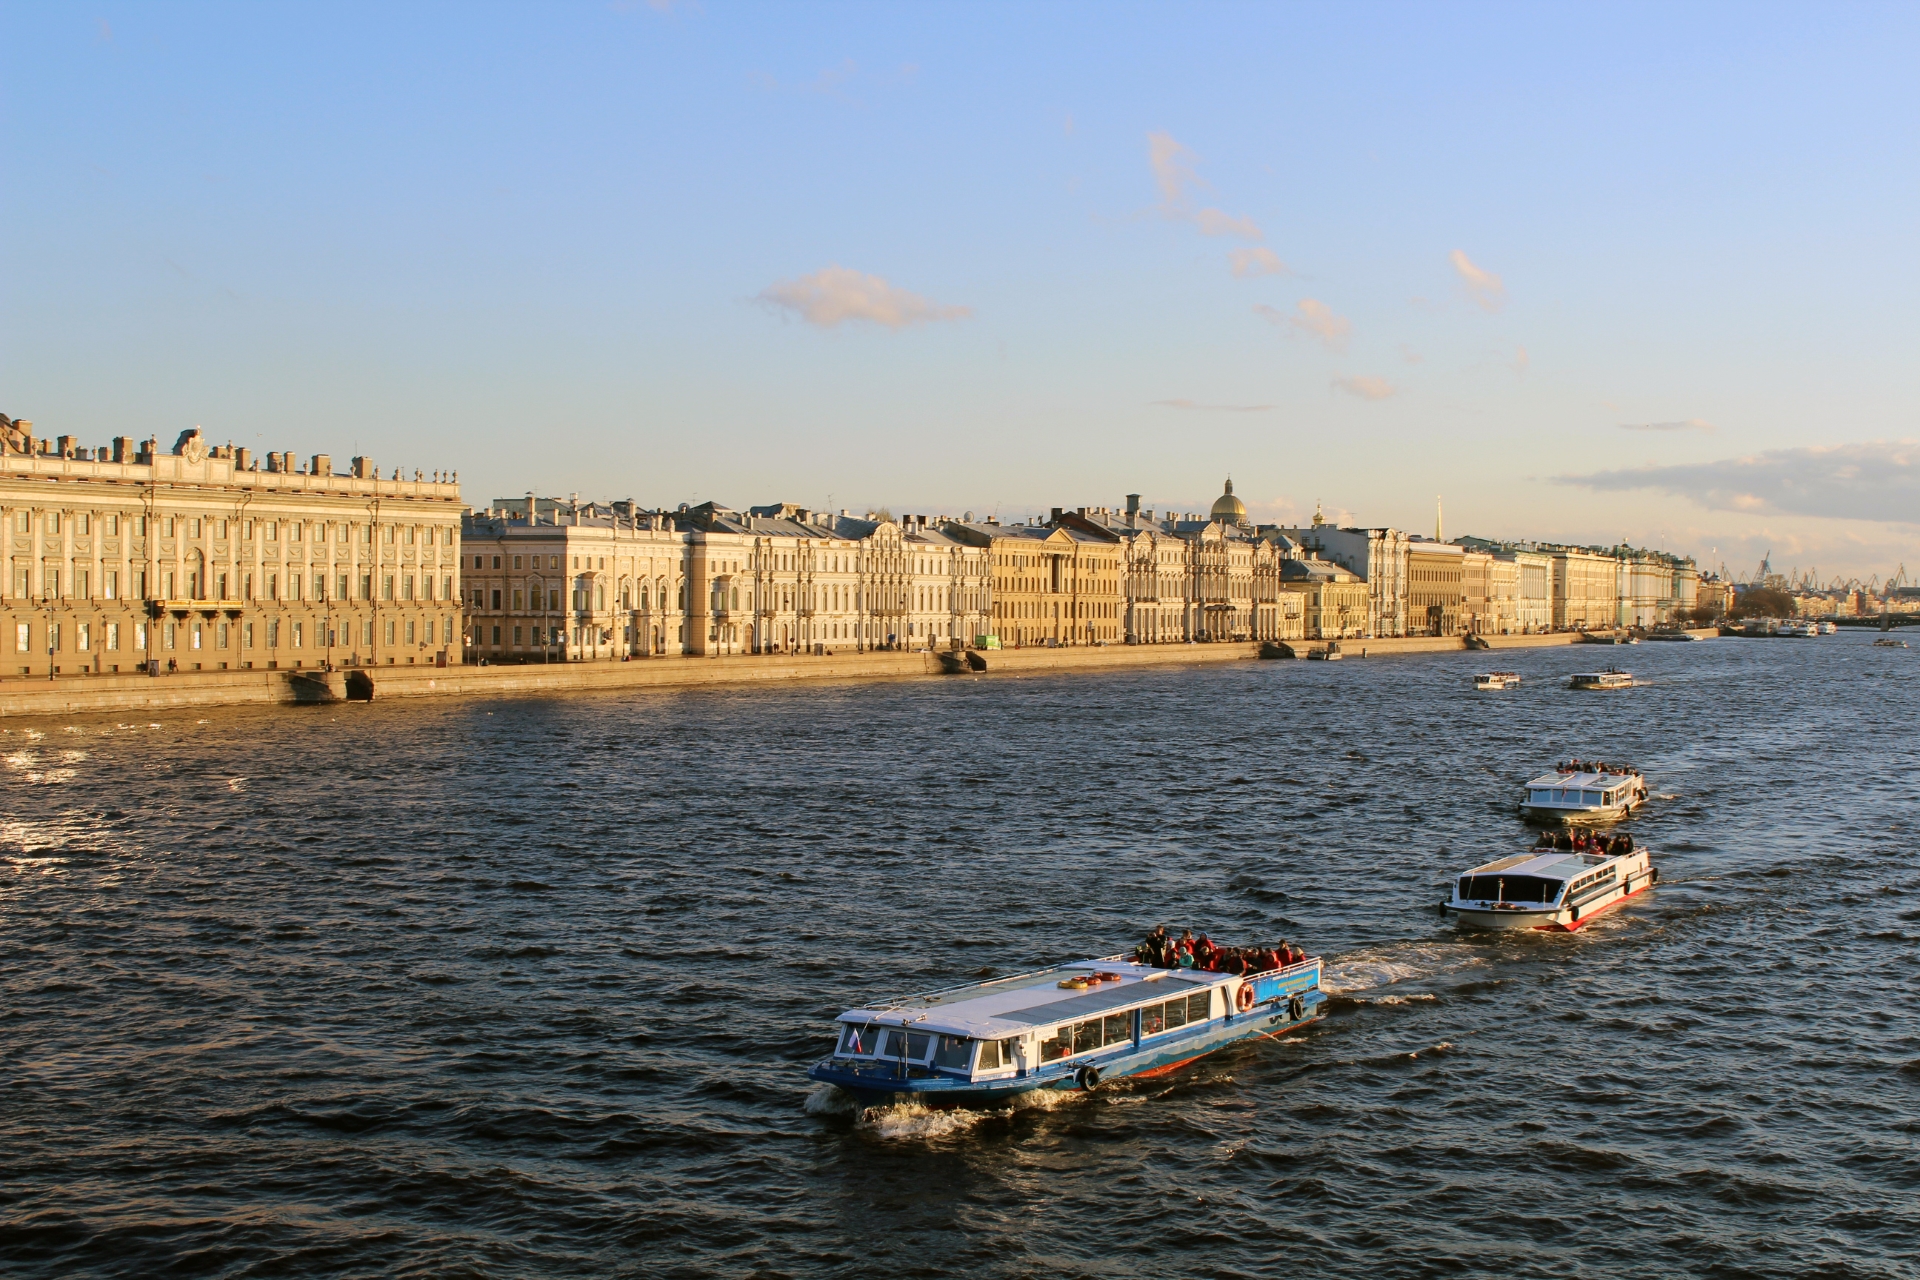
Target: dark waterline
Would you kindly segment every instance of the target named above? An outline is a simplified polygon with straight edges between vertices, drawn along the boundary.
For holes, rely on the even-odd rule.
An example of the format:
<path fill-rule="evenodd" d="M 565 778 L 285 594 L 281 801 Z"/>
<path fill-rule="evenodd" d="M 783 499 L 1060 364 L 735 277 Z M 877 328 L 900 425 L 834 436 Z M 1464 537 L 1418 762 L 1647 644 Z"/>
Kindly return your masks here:
<path fill-rule="evenodd" d="M 1500 653 L 1527 683 L 1506 694 L 1469 689 L 1482 655 L 700 693 L 217 713 L 0 725 L 6 809 L 0 823 L 0 1265 L 9 1275 L 988 1276 L 1914 1276 L 1919 1227 L 1919 654 L 1839 637 Z M 1004 1116 L 837 1113 L 803 1078 L 837 1011 L 860 998 L 1123 947 L 1161 920 L 1233 938 L 1291 938 L 1326 956 L 1336 1012 L 1309 1036 L 1223 1054 L 1173 1078 Z M 1447 874 L 1531 838 L 1512 812 L 1521 778 L 1575 752 L 1640 763 L 1659 797 L 1631 829 L 1657 850 L 1661 888 L 1576 936 L 1462 936 L 1433 912 Z M 1617 695 L 1563 688 L 1600 651 L 1647 682 Z"/>

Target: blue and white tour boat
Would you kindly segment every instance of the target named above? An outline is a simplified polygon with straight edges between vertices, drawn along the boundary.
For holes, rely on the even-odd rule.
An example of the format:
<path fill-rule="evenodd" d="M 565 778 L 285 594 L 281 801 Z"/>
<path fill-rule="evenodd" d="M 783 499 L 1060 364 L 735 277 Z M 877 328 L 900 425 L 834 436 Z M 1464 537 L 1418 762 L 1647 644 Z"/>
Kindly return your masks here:
<path fill-rule="evenodd" d="M 842 1088 L 866 1106 L 905 1102 L 934 1107 L 996 1107 L 1033 1090 L 1089 1091 L 1118 1078 L 1159 1076 L 1242 1040 L 1278 1037 L 1325 1016 L 1327 997 L 1320 989 L 1321 961 L 1317 956 L 1280 968 L 1244 976 L 1196 969 L 1161 968 L 1118 957 L 1085 960 L 853 1008 L 838 1016 L 835 1049 L 809 1069 L 810 1079 Z"/>
<path fill-rule="evenodd" d="M 1571 932 L 1656 884 L 1659 876 L 1647 849 L 1635 846 L 1631 838 L 1622 836 L 1603 841 L 1598 849 L 1535 849 L 1475 867 L 1458 876 L 1443 910 L 1467 927 L 1494 930 L 1547 930 Z"/>

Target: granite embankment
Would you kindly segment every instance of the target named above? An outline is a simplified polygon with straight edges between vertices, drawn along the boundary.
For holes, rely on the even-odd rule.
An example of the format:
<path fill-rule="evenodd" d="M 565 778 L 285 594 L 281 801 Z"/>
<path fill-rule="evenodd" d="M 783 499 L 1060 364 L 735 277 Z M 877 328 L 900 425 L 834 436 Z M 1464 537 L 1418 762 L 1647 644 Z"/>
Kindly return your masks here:
<path fill-rule="evenodd" d="M 946 674 L 939 655 L 917 652 L 871 652 L 824 655 L 741 655 L 709 658 L 671 657 L 622 662 L 511 666 L 393 666 L 320 672 L 260 669 L 188 672 L 152 677 L 140 675 L 65 676 L 52 680 L 21 677 L 0 681 L 0 717 L 192 708 L 224 705 L 321 703 L 353 698 L 470 697 L 830 680 L 936 678 Z M 1198 644 L 1188 645 L 987 651 L 985 675 L 1109 670 L 1118 668 L 1247 660 L 1258 657 L 1257 644 Z M 1349 659 L 1463 650 L 1460 638 L 1407 638 L 1345 642 Z M 1572 634 L 1488 637 L 1492 649 L 1566 645 L 1578 639 Z"/>

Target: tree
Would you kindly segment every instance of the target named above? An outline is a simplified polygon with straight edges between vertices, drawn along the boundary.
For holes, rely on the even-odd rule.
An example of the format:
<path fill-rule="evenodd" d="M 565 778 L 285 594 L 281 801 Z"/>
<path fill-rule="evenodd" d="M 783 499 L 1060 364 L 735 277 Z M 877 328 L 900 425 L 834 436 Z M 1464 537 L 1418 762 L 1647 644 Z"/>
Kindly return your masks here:
<path fill-rule="evenodd" d="M 1770 617 L 1785 618 L 1795 616 L 1797 609 L 1796 603 L 1785 591 L 1769 587 L 1752 587 L 1739 594 L 1729 616 L 1737 617 Z"/>
<path fill-rule="evenodd" d="M 1706 627 L 1713 623 L 1719 611 L 1713 605 L 1705 604 L 1700 604 L 1691 609 L 1688 614 L 1689 620 L 1697 627 Z"/>

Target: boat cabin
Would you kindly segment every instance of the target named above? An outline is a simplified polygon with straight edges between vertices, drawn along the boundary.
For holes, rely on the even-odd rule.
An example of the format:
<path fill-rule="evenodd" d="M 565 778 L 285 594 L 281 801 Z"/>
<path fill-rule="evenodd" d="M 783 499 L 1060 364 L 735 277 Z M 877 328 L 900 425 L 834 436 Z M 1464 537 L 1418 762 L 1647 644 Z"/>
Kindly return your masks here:
<path fill-rule="evenodd" d="M 1234 1013 L 1239 986 L 1253 988 L 1239 1009 L 1317 984 L 1318 958 L 1250 978 L 1203 970 L 1169 970 L 1116 959 L 1071 964 L 843 1012 L 833 1065 L 859 1075 L 901 1079 L 991 1080 L 1051 1070 L 1071 1071 L 1082 1062 L 1150 1049 Z"/>

